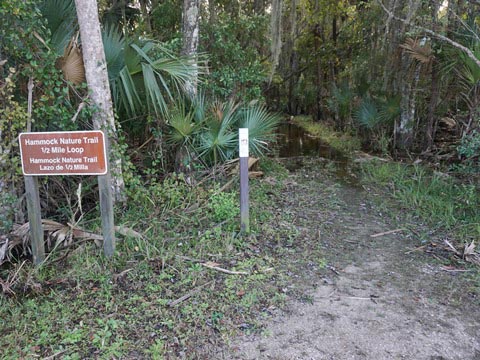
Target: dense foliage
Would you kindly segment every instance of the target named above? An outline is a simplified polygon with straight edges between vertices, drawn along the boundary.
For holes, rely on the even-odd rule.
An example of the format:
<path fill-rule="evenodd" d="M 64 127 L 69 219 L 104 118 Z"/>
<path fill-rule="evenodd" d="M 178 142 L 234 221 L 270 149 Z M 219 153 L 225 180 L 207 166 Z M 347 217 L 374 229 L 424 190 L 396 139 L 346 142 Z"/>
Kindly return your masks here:
<path fill-rule="evenodd" d="M 479 238 L 480 108 L 480 2 L 467 0 L 301 0 L 203 1 L 200 5 L 197 53 L 185 53 L 184 2 L 179 0 L 97 0 L 116 128 L 111 134 L 110 158 L 120 161 L 125 188 L 115 208 L 115 232 L 121 239 L 112 258 L 99 257 L 100 231 L 98 182 L 96 177 L 52 176 L 39 179 L 47 261 L 38 267 L 29 266 L 29 234 L 18 144 L 19 132 L 92 129 L 92 115 L 99 112 L 90 102 L 81 49 L 90 39 L 80 39 L 74 0 L 0 0 L 0 328 L 0 345 L 7 357 L 120 358 L 209 357 L 197 341 L 200 336 L 214 342 L 226 339 L 234 331 L 255 331 L 261 311 L 266 317 L 295 288 L 287 285 L 298 272 L 314 279 L 327 278 L 337 271 L 324 260 L 325 230 L 332 225 L 332 239 L 344 244 L 343 217 L 337 222 L 329 221 L 345 210 L 357 230 L 359 222 L 341 200 L 355 190 L 337 185 L 328 170 L 339 164 L 318 159 L 295 159 L 293 168 L 306 167 L 287 180 L 287 168 L 268 158 L 254 164 L 254 175 L 265 177 L 251 185 L 251 235 L 239 234 L 238 191 L 230 189 L 237 176 L 238 128 L 249 128 L 251 156 L 264 157 L 273 147 L 282 115 L 342 153 L 355 153 L 363 147 L 382 155 L 380 163 L 366 161 L 377 158 L 363 153 L 361 169 L 373 196 L 386 201 L 378 192 L 388 188 L 397 202 L 392 219 L 402 219 L 404 210 L 431 228 L 415 240 L 431 244 L 433 235 L 465 245 L 472 255 Z M 396 164 L 385 159 L 396 155 L 415 165 Z M 294 191 L 307 192 L 298 204 Z M 359 174 L 348 174 L 353 182 L 358 183 Z M 435 169 L 423 167 L 425 157 Z"/>
<path fill-rule="evenodd" d="M 431 155 L 455 149 L 451 169 L 469 173 L 478 173 L 480 82 L 479 4 L 472 1 L 366 1 L 298 0 L 238 3 L 229 1 L 201 3 L 198 54 L 182 56 L 182 4 L 179 0 L 126 2 L 102 0 L 99 5 L 108 72 L 119 129 L 115 135 L 115 152 L 122 153 L 127 184 L 133 189 L 154 177 L 162 178 L 172 171 L 209 173 L 209 169 L 237 156 L 237 128 L 250 127 L 253 155 L 264 155 L 270 148 L 279 119 L 271 110 L 292 115 L 305 115 L 330 126 L 346 135 L 334 135 L 335 140 L 360 138 L 365 146 L 386 156 L 400 150 L 408 153 L 419 150 Z M 22 222 L 21 187 L 16 136 L 30 125 L 33 130 L 86 129 L 91 127 L 89 102 L 85 84 L 74 2 L 70 0 L 15 0 L 1 3 L 0 48 L 1 93 L 2 181 L 2 215 L 5 230 L 16 221 Z M 73 193 L 77 187 L 75 180 L 59 180 L 65 193 Z M 195 97 L 184 90 L 199 78 Z M 71 218 L 73 210 L 68 210 L 54 216 Z M 359 147 L 356 140 L 347 140 L 350 149 Z M 30 115 L 28 108 L 29 93 L 32 99 Z"/>

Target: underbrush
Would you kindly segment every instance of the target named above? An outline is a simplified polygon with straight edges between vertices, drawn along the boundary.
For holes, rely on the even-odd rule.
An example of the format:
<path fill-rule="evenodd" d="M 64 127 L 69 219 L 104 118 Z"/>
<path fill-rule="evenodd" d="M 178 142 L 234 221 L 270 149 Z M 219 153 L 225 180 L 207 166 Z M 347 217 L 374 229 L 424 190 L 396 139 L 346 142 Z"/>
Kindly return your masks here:
<path fill-rule="evenodd" d="M 2 358 L 12 359 L 46 357 L 68 359 L 95 358 L 103 359 L 122 358 L 208 358 L 208 353 L 226 341 L 233 333 L 257 331 L 259 322 L 285 301 L 286 270 L 281 265 L 296 233 L 293 225 L 278 227 L 272 220 L 275 207 L 271 199 L 282 195 L 282 180 L 287 171 L 272 161 L 267 160 L 261 165 L 266 177 L 275 177 L 276 181 L 251 180 L 250 201 L 251 236 L 239 235 L 238 189 L 220 191 L 218 181 L 193 187 L 181 176 L 173 176 L 160 183 L 153 183 L 146 187 L 139 186 L 132 192 L 128 208 L 118 210 L 115 222 L 123 228 L 132 230 L 118 240 L 116 255 L 111 259 L 103 258 L 101 248 L 92 242 L 79 244 L 50 255 L 46 263 L 36 268 L 25 262 L 3 266 L 0 270 L 2 290 L 0 294 L 0 321 Z"/>
<path fill-rule="evenodd" d="M 348 154 L 352 153 L 353 151 L 360 150 L 361 146 L 361 140 L 347 133 L 341 133 L 337 132 L 327 125 L 319 122 L 313 122 L 310 116 L 297 116 L 293 118 L 293 123 L 305 129 L 311 135 L 319 138 L 336 150 Z"/>
<path fill-rule="evenodd" d="M 407 210 L 436 231 L 448 233 L 458 244 L 469 244 L 474 240 L 477 244 L 480 237 L 480 190 L 477 183 L 462 181 L 446 174 L 435 172 L 419 165 L 408 165 L 397 163 L 367 163 L 362 165 L 362 171 L 364 179 L 367 183 L 373 184 L 387 189 L 397 201 L 398 206 Z"/>

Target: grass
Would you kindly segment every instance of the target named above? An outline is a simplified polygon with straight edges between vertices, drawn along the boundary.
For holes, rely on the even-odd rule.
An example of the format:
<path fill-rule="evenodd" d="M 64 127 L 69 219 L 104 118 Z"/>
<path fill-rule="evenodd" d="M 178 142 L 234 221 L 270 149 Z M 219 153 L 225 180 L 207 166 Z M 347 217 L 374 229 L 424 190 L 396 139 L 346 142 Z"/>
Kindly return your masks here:
<path fill-rule="evenodd" d="M 473 242 L 476 246 L 477 253 L 480 240 L 480 191 L 478 184 L 462 181 L 454 177 L 434 172 L 420 165 L 407 165 L 399 163 L 370 162 L 362 164 L 363 181 L 366 186 L 375 188 L 381 194 L 383 189 L 390 193 L 394 200 L 394 204 L 390 203 L 384 195 L 376 197 L 377 201 L 382 200 L 380 206 L 389 214 L 392 219 L 398 219 L 402 222 L 399 226 L 404 227 L 405 217 L 414 215 L 413 223 L 419 223 L 427 226 L 416 228 L 415 235 L 422 243 L 427 244 L 438 242 L 443 245 L 443 240 L 447 239 L 459 250 Z M 464 293 L 475 297 L 480 291 L 480 273 L 478 266 L 474 266 L 460 259 L 446 256 L 440 252 L 436 259 L 446 265 L 452 265 L 456 267 L 461 263 L 470 270 L 465 275 L 465 284 Z"/>
<path fill-rule="evenodd" d="M 426 168 L 419 165 L 406 165 L 398 163 L 367 163 L 362 166 L 363 175 L 366 182 L 376 184 L 389 190 L 400 206 L 406 209 L 434 229 L 447 232 L 460 243 L 470 243 L 473 239 L 478 243 L 480 236 L 480 190 L 475 184 L 462 182 L 450 176 L 433 172 Z"/>
<path fill-rule="evenodd" d="M 0 295 L 0 322 L 2 358 L 15 359 L 56 356 L 66 359 L 96 358 L 101 359 L 124 358 L 206 358 L 210 348 L 221 345 L 234 333 L 258 331 L 263 315 L 269 317 L 270 309 L 281 306 L 285 300 L 284 288 L 292 265 L 288 262 L 291 245 L 298 235 L 294 225 L 287 221 L 288 213 L 278 212 L 272 199 L 282 196 L 283 186 L 281 180 L 288 172 L 274 161 L 266 160 L 261 166 L 266 175 L 275 178 L 276 182 L 251 180 L 251 235 L 247 237 L 238 236 L 239 223 L 235 190 L 218 194 L 218 184 L 192 188 L 180 177 L 174 176 L 161 183 L 153 183 L 148 187 L 136 187 L 128 208 L 117 213 L 117 223 L 141 233 L 143 237 L 124 237 L 119 239 L 116 255 L 110 259 L 103 258 L 101 249 L 91 243 L 72 248 L 67 257 L 63 251 L 53 255 L 48 263 L 36 269 L 29 265 L 13 265 L 0 268 L 0 278 L 14 293 Z M 248 275 L 229 275 L 203 266 L 208 261 L 228 270 L 248 273 Z M 321 258 L 318 252 L 306 252 L 305 260 Z M 17 273 L 17 281 L 6 282 L 11 273 Z M 185 295 L 185 300 L 171 304 Z"/>
<path fill-rule="evenodd" d="M 348 154 L 352 153 L 353 151 L 360 150 L 361 146 L 361 140 L 347 133 L 341 133 L 334 130 L 331 127 L 324 123 L 318 122 L 313 122 L 311 117 L 307 116 L 297 116 L 293 118 L 293 123 L 303 128 L 312 135 L 319 138 L 329 145 L 334 149 L 342 152 Z"/>

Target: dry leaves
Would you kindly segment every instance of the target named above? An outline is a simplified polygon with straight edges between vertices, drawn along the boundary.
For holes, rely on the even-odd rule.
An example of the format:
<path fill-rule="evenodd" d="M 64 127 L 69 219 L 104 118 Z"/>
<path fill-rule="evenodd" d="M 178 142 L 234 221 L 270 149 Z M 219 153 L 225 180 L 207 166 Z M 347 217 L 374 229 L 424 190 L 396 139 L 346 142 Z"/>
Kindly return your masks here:
<path fill-rule="evenodd" d="M 452 245 L 448 240 L 444 240 L 445 244 L 447 245 L 446 249 L 452 252 L 457 256 L 468 262 L 480 265 L 480 254 L 477 250 L 475 252 L 476 246 L 473 240 L 470 244 L 466 243 L 464 246 L 463 250 L 459 250 Z"/>
<path fill-rule="evenodd" d="M 85 230 L 77 226 L 70 224 L 62 224 L 55 221 L 43 219 L 42 222 L 44 232 L 46 236 L 45 240 L 47 249 L 55 249 L 61 247 L 65 248 L 70 246 L 76 241 L 94 240 L 98 244 L 103 240 L 103 236 Z M 28 222 L 20 226 L 16 226 L 10 234 L 0 237 L 0 264 L 11 259 L 13 250 L 16 249 L 19 255 L 26 256 L 30 254 L 30 249 L 29 224 Z"/>

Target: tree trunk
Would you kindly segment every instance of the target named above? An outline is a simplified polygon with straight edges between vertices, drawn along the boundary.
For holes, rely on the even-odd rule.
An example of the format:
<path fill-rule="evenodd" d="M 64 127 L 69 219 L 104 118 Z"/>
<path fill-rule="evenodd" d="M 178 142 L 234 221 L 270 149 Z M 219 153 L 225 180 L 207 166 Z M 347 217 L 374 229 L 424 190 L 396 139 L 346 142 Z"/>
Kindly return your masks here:
<path fill-rule="evenodd" d="M 291 6 L 290 13 L 290 34 L 289 38 L 286 43 L 288 48 L 289 55 L 290 69 L 291 75 L 288 83 L 289 103 L 288 107 L 290 113 L 294 115 L 298 115 L 297 110 L 298 104 L 297 97 L 295 93 L 295 88 L 298 82 L 298 54 L 295 47 L 295 42 L 297 35 L 297 0 L 292 0 L 290 6 Z"/>
<path fill-rule="evenodd" d="M 257 15 L 263 15 L 265 12 L 265 2 L 262 0 L 254 0 L 254 13 Z"/>
<path fill-rule="evenodd" d="M 209 14 L 208 21 L 210 26 L 212 27 L 216 24 L 217 20 L 217 9 L 216 2 L 213 0 L 209 0 L 208 3 L 208 16 Z M 209 40 L 212 42 L 216 40 L 213 38 Z"/>
<path fill-rule="evenodd" d="M 429 109 L 427 116 L 426 137 L 427 141 L 426 145 L 427 149 L 431 149 L 434 143 L 436 129 L 438 121 L 437 122 L 436 113 L 437 107 L 440 94 L 439 73 L 438 62 L 434 59 L 432 59 L 433 62 L 431 68 L 431 79 L 430 92 Z M 432 0 L 430 4 L 432 10 L 433 28 L 434 31 L 438 31 L 438 14 L 440 7 L 440 3 L 435 0 Z"/>
<path fill-rule="evenodd" d="M 436 112 L 440 93 L 439 78 L 438 64 L 436 62 L 432 65 L 431 82 L 431 94 L 429 104 L 429 111 L 427 117 L 426 137 L 427 139 L 427 149 L 429 149 L 433 146 L 434 142 L 437 121 L 436 116 Z"/>
<path fill-rule="evenodd" d="M 198 0 L 184 0 L 183 7 L 182 33 L 183 41 L 182 54 L 191 58 L 192 63 L 195 69 L 192 80 L 185 83 L 185 90 L 189 97 L 193 98 L 197 95 L 198 79 L 198 72 L 197 67 L 198 55 L 199 33 L 200 2 L 199 0 Z"/>
<path fill-rule="evenodd" d="M 333 15 L 332 26 L 332 40 L 334 48 L 333 52 L 334 58 L 333 57 L 332 72 L 332 83 L 336 84 L 337 74 L 338 76 L 337 55 L 337 40 L 338 36 L 337 23 L 337 16 Z"/>
<path fill-rule="evenodd" d="M 148 9 L 148 0 L 141 0 L 139 1 L 142 15 L 142 18 L 145 25 L 145 30 L 149 33 L 153 32 L 152 31 L 150 15 Z"/>
<path fill-rule="evenodd" d="M 401 99 L 400 108 L 401 106 L 400 120 L 395 129 L 395 141 L 397 148 L 404 150 L 409 149 L 413 143 L 415 118 L 416 114 L 416 90 L 420 75 L 421 64 L 419 62 L 415 67 L 413 77 L 409 76 L 410 68 L 412 61 L 404 51 L 402 54 L 402 64 L 403 62 L 402 71 L 403 79 L 400 86 L 401 92 Z"/>
<path fill-rule="evenodd" d="M 82 50 L 86 77 L 91 99 L 94 105 L 97 109 L 93 115 L 93 125 L 95 129 L 103 130 L 108 135 L 106 140 L 110 155 L 109 164 L 112 181 L 113 193 L 116 201 L 124 201 L 124 184 L 120 157 L 115 155 L 115 151 L 110 151 L 110 147 L 115 147 L 117 135 L 109 84 L 107 68 L 102 40 L 97 4 L 97 0 L 75 0 L 78 20 L 82 42 Z"/>
<path fill-rule="evenodd" d="M 283 5 L 283 0 L 272 0 L 271 21 L 270 25 L 271 43 L 271 61 L 272 65 L 269 82 L 271 83 L 272 80 L 279 62 L 280 55 L 282 48 L 282 27 Z"/>

